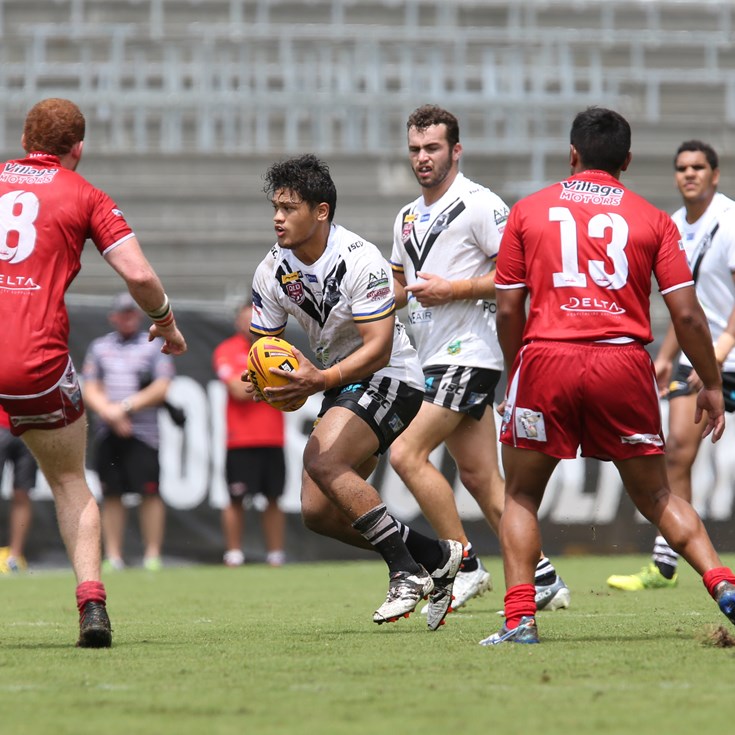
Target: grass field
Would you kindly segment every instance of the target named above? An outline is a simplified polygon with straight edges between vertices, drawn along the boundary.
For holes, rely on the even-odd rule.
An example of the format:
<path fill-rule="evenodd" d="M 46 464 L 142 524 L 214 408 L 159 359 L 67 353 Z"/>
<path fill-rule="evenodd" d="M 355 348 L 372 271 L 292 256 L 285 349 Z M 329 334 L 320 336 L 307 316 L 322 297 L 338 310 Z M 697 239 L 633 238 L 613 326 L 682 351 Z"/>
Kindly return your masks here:
<path fill-rule="evenodd" d="M 499 559 L 486 559 L 497 589 L 456 614 L 436 633 L 427 632 L 422 615 L 379 627 L 371 622 L 372 610 L 382 601 L 388 581 L 384 566 L 377 561 L 292 565 L 276 570 L 254 565 L 234 570 L 207 566 L 165 569 L 157 574 L 131 570 L 107 578 L 108 602 L 115 635 L 111 650 L 77 650 L 73 576 L 68 572 L 41 572 L 0 579 L 4 615 L 0 635 L 0 731 L 1 735 L 236 734 L 260 735 L 414 733 L 490 734 L 623 733 L 630 735 L 729 732 L 732 721 L 730 703 L 735 675 L 735 649 L 703 644 L 707 632 L 727 622 L 690 568 L 682 568 L 678 589 L 632 593 L 609 591 L 604 582 L 608 574 L 633 572 L 646 562 L 645 557 L 574 557 L 554 559 L 572 591 L 571 609 L 538 615 L 542 645 L 481 648 L 476 642 L 499 627 L 502 579 Z"/>

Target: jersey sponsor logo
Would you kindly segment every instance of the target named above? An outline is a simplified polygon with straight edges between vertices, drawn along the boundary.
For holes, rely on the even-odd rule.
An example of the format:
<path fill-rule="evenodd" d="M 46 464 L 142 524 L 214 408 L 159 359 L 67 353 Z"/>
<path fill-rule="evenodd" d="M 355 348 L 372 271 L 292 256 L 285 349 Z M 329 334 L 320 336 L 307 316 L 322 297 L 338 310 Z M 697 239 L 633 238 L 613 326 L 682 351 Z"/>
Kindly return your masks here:
<path fill-rule="evenodd" d="M 123 217 L 124 216 L 123 211 L 118 208 L 114 208 L 111 210 L 112 214 L 113 214 L 119 217 Z"/>
<path fill-rule="evenodd" d="M 32 277 L 23 275 L 15 276 L 0 274 L 0 290 L 15 291 L 33 291 L 40 290 L 41 287 L 33 281 Z"/>
<path fill-rule="evenodd" d="M 447 345 L 447 353 L 451 355 L 456 355 L 460 354 L 462 347 L 461 340 L 455 340 Z"/>
<path fill-rule="evenodd" d="M 373 301 L 377 301 L 385 299 L 390 293 L 390 287 L 387 285 L 381 288 L 369 291 L 368 291 L 366 295 L 369 300 Z"/>
<path fill-rule="evenodd" d="M 281 275 L 281 281 L 284 285 L 298 281 L 301 279 L 301 272 L 292 272 Z"/>
<path fill-rule="evenodd" d="M 387 273 L 382 268 L 379 274 L 370 273 L 369 275 L 367 287 L 369 289 L 373 289 L 385 286 L 389 284 Z"/>
<path fill-rule="evenodd" d="M 313 274 L 308 273 L 304 275 L 306 276 L 307 281 L 314 284 L 318 283 L 318 278 L 317 276 Z"/>
<path fill-rule="evenodd" d="M 350 244 L 347 249 L 348 252 L 351 252 L 364 246 L 364 240 L 360 240 Z"/>
<path fill-rule="evenodd" d="M 495 224 L 499 226 L 500 225 L 506 222 L 509 216 L 509 210 L 506 206 L 505 208 L 500 210 L 494 209 L 493 212 Z"/>
<path fill-rule="evenodd" d="M 420 221 L 421 223 L 429 221 L 431 215 L 430 212 L 426 212 L 428 213 L 424 213 L 420 218 Z"/>
<path fill-rule="evenodd" d="M 7 162 L 0 173 L 0 182 L 12 184 L 47 184 L 52 182 L 59 169 L 36 168 L 31 166 L 21 165 L 15 162 Z"/>
<path fill-rule="evenodd" d="M 526 439 L 543 442 L 547 441 L 544 418 L 542 413 L 519 407 L 515 410 L 515 427 L 517 436 Z"/>
<path fill-rule="evenodd" d="M 594 297 L 585 297 L 581 298 L 575 297 L 571 297 L 568 302 L 560 307 L 564 311 L 579 313 L 586 313 L 590 314 L 595 313 L 600 314 L 602 313 L 615 316 L 625 314 L 626 310 L 617 305 L 616 302 Z"/>
<path fill-rule="evenodd" d="M 568 200 L 574 202 L 598 204 L 608 206 L 616 206 L 620 204 L 625 190 L 622 187 L 598 184 L 594 182 L 586 181 L 576 180 L 574 181 L 566 181 L 560 182 L 562 189 L 560 196 L 561 200 Z"/>
<path fill-rule="evenodd" d="M 414 310 L 409 309 L 408 318 L 409 323 L 414 324 L 423 323 L 432 321 L 433 315 L 431 309 L 422 309 L 418 308 Z M 415 297 L 411 298 L 415 301 Z"/>
<path fill-rule="evenodd" d="M 635 433 L 635 434 L 624 436 L 626 435 L 620 435 L 621 443 L 626 444 L 646 444 L 656 446 L 662 446 L 663 442 L 661 438 L 658 434 L 651 434 Z"/>

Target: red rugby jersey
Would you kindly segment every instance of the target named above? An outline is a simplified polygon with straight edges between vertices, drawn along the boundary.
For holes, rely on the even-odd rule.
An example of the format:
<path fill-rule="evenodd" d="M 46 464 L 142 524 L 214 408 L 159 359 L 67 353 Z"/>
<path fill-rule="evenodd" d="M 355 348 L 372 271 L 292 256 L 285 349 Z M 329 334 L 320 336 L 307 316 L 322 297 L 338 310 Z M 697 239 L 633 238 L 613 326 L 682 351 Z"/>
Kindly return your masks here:
<path fill-rule="evenodd" d="M 536 339 L 597 341 L 628 337 L 647 343 L 652 341 L 650 318 L 651 274 L 655 275 L 660 291 L 665 293 L 694 283 L 677 229 L 668 215 L 625 187 L 613 176 L 601 171 L 585 171 L 530 195 L 513 206 L 502 240 L 497 265 L 496 286 L 499 290 L 527 287 L 531 299 L 523 341 Z"/>
<path fill-rule="evenodd" d="M 12 160 L 0 165 L 0 329 L 0 394 L 12 396 L 29 396 L 43 392 L 56 385 L 67 365 L 69 323 L 64 301 L 65 292 L 80 269 L 81 252 L 87 238 L 91 238 L 99 252 L 104 254 L 134 235 L 123 215 L 111 198 L 73 171 L 62 168 L 56 156 L 35 153 L 22 160 Z"/>

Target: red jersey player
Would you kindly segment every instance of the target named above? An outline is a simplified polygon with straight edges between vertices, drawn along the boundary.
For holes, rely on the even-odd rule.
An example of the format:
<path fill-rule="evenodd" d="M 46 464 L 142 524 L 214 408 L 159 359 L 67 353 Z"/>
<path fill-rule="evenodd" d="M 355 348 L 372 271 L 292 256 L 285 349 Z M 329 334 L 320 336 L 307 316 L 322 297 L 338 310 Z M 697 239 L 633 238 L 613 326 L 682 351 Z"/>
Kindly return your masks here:
<path fill-rule="evenodd" d="M 100 520 L 98 507 L 85 481 L 86 422 L 78 420 L 84 412 L 80 388 L 67 346 L 69 326 L 63 295 L 79 270 L 81 252 L 87 237 L 123 279 L 135 300 L 154 322 L 149 332 L 164 339 L 163 351 L 178 355 L 186 350 L 186 342 L 177 328 L 162 284 L 143 254 L 140 245 L 113 200 L 75 173 L 82 155 L 85 121 L 77 106 L 68 100 L 50 98 L 37 103 L 27 115 L 21 142 L 28 156 L 6 162 L 0 166 L 0 318 L 3 328 L 0 334 L 0 403 L 9 414 L 12 434 L 22 437 L 35 456 L 55 497 L 60 530 L 77 579 L 76 597 L 80 616 L 79 647 L 106 647 L 111 645 L 110 625 L 105 606 L 106 594 L 100 579 Z M 120 416 L 136 407 L 119 405 Z"/>
<path fill-rule="evenodd" d="M 676 330 L 679 343 L 691 360 L 704 384 L 697 399 L 697 421 L 707 411 L 704 433 L 716 441 L 724 431 L 724 410 L 720 377 L 705 316 L 699 305 L 676 227 L 668 216 L 620 184 L 619 177 L 630 162 L 630 126 L 618 113 L 600 108 L 591 108 L 578 114 L 571 127 L 571 177 L 532 195 L 512 207 L 497 261 L 498 333 L 510 379 L 500 436 L 506 477 L 506 503 L 500 526 L 506 583 L 504 627 L 481 642 L 483 646 L 505 642 L 538 643 L 533 580 L 541 544 L 537 513 L 549 478 L 560 459 L 575 457 L 580 446 L 582 455 L 613 461 L 632 500 L 643 515 L 660 529 L 669 542 L 699 573 L 724 614 L 735 623 L 735 575 L 723 566 L 693 506 L 670 493 L 664 460 L 664 444 L 653 365 L 644 345 L 652 340 L 649 312 L 651 274 L 655 276 Z"/>

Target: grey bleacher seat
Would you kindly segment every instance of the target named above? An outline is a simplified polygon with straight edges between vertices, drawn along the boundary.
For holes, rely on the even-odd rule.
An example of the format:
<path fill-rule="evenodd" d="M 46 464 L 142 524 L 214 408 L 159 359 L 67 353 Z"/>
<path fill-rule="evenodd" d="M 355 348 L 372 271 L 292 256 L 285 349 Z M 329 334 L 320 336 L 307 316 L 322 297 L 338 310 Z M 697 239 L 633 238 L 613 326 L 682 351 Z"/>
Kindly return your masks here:
<path fill-rule="evenodd" d="M 732 42 L 734 7 L 728 0 L 618 0 L 615 4 L 593 0 L 114 0 L 0 0 L 0 151 L 16 153 L 23 117 L 31 105 L 44 96 L 68 96 L 80 104 L 88 119 L 88 146 L 81 172 L 117 196 L 154 256 L 172 274 L 182 291 L 218 297 L 221 283 L 236 281 L 237 264 L 250 268 L 264 241 L 272 237 L 257 178 L 271 160 L 310 150 L 335 163 L 344 222 L 387 249 L 394 209 L 416 192 L 405 158 L 405 118 L 414 106 L 435 101 L 460 117 L 466 169 L 511 201 L 565 173 L 568 126 L 575 112 L 592 103 L 614 107 L 632 120 L 635 150 L 643 151 L 646 171 L 634 164 L 628 177 L 642 193 L 668 208 L 677 201 L 670 187 L 671 153 L 684 137 L 707 137 L 727 159 L 735 116 L 735 46 Z M 105 287 L 96 264 L 79 288 Z M 206 263 L 202 258 L 202 242 L 208 243 Z M 730 174 L 723 165 L 723 191 Z"/>

